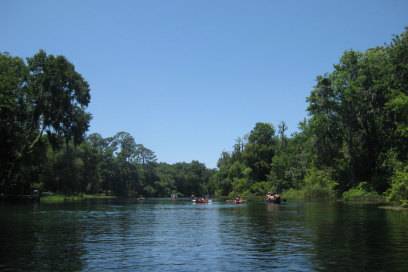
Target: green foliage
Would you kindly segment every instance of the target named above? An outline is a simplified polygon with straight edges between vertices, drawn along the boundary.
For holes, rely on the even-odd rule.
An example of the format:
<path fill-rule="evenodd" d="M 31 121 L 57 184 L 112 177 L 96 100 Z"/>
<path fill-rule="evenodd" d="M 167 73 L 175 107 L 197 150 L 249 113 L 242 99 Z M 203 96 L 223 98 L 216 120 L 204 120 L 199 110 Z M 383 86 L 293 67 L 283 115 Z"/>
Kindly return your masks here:
<path fill-rule="evenodd" d="M 273 157 L 275 153 L 277 143 L 274 135 L 275 131 L 272 125 L 267 123 L 257 123 L 254 128 L 250 133 L 248 139 L 248 143 L 246 144 L 242 155 L 244 164 L 251 169 L 251 173 L 250 177 L 252 181 L 266 180 L 267 176 L 270 171 L 270 165 Z"/>
<path fill-rule="evenodd" d="M 190 163 L 177 163 L 173 165 L 174 169 L 173 171 L 174 175 L 174 183 L 178 193 L 183 196 L 191 196 L 191 194 L 199 195 L 203 195 L 209 193 L 208 186 L 209 180 L 212 172 L 205 167 L 205 165 L 197 161 L 193 161 Z"/>
<path fill-rule="evenodd" d="M 265 182 L 260 181 L 262 182 L 257 182 L 251 185 L 249 189 L 248 190 L 249 193 L 258 196 L 264 196 L 269 192 L 276 191 L 276 187 L 270 182 L 264 181 Z"/>
<path fill-rule="evenodd" d="M 143 145 L 136 143 L 132 135 L 126 132 L 120 132 L 112 137 L 104 138 L 95 133 L 84 138 L 90 119 L 90 114 L 85 111 L 90 101 L 90 90 L 88 84 L 65 57 L 48 55 L 42 50 L 26 61 L 4 54 L 0 54 L 0 187 L 0 194 L 29 194 L 32 189 L 49 190 L 67 195 L 84 194 L 97 194 L 102 192 L 123 196 L 143 195 L 152 196 L 167 196 L 173 191 L 178 191 L 182 194 L 189 195 L 193 192 L 203 194 L 208 192 L 207 183 L 212 172 L 199 162 L 183 163 L 172 165 L 157 164 L 155 153 Z M 53 196 L 52 201 L 58 201 L 58 196 Z"/>
<path fill-rule="evenodd" d="M 318 77 L 317 84 L 308 99 L 312 126 L 316 135 L 315 147 L 318 165 L 333 168 L 336 179 L 340 182 L 340 189 L 344 190 L 357 185 L 359 181 L 367 181 L 377 192 L 383 192 L 388 187 L 389 173 L 381 170 L 385 158 L 384 154 L 393 148 L 397 153 L 399 160 L 405 161 L 407 152 L 406 138 L 405 131 L 408 110 L 406 80 L 399 75 L 406 72 L 406 66 L 403 62 L 408 53 L 407 46 L 407 36 L 405 32 L 389 46 L 373 48 L 364 52 L 346 51 L 332 73 Z M 394 55 L 398 55 L 397 59 Z"/>
<path fill-rule="evenodd" d="M 79 144 L 83 140 L 83 136 L 89 125 L 90 115 L 85 110 L 90 100 L 89 85 L 75 69 L 73 65 L 63 56 L 48 55 L 42 50 L 25 62 L 21 59 L 4 54 L 0 54 L 0 113 L 1 117 L 0 130 L 0 191 L 7 193 L 23 193 L 30 188 L 30 183 L 26 181 L 34 175 L 38 175 L 37 156 L 44 156 L 44 140 L 56 147 L 64 141 L 71 141 L 75 144 Z"/>
<path fill-rule="evenodd" d="M 223 152 L 218 162 L 218 170 L 212 178 L 212 188 L 219 195 L 234 195 L 238 194 L 261 195 L 269 191 L 274 191 L 281 192 L 290 188 L 301 188 L 304 177 L 314 158 L 313 147 L 313 141 L 314 137 L 309 124 L 306 120 L 299 124 L 299 131 L 290 138 L 285 135 L 286 127 L 284 123 L 279 124 L 279 137 L 274 136 L 273 126 L 265 123 L 258 123 L 248 136 L 248 142 L 244 142 L 246 137 L 238 139 L 231 153 Z M 265 180 L 260 178 L 265 176 Z"/>
<path fill-rule="evenodd" d="M 361 182 L 356 186 L 352 188 L 347 191 L 343 192 L 342 196 L 343 200 L 351 202 L 366 202 L 370 203 L 379 202 L 383 202 L 384 199 L 376 192 L 373 189 L 367 182 Z"/>
<path fill-rule="evenodd" d="M 62 149 L 54 150 L 50 147 L 48 151 L 46 162 L 43 167 L 41 178 L 44 182 L 43 190 L 63 193 L 67 195 L 74 195 L 79 193 L 94 194 L 102 193 L 125 197 L 139 196 L 141 195 L 150 197 L 163 196 L 169 196 L 173 193 L 189 196 L 193 193 L 197 195 L 202 195 L 214 192 L 209 189 L 210 176 L 213 172 L 197 161 L 186 163 L 169 164 L 156 162 L 154 152 L 140 144 L 136 144 L 134 138 L 126 132 L 120 132 L 113 137 L 103 138 L 98 134 L 90 134 L 81 145 L 75 146 L 71 143 L 64 145 Z M 142 147 L 144 154 L 140 156 Z"/>
<path fill-rule="evenodd" d="M 387 196 L 387 200 L 403 205 L 406 205 L 408 201 L 408 166 L 405 166 L 402 170 L 397 170 L 391 179 L 391 185 L 386 194 Z"/>
<path fill-rule="evenodd" d="M 301 189 L 296 189 L 292 188 L 287 190 L 282 193 L 282 198 L 290 200 L 304 200 L 305 198 L 305 191 Z"/>
<path fill-rule="evenodd" d="M 307 173 L 304 180 L 304 186 L 301 188 L 304 192 L 304 197 L 311 200 L 318 199 L 329 199 L 335 197 L 335 188 L 337 184 L 332 178 L 330 173 L 327 171 L 318 169 L 313 167 Z"/>
<path fill-rule="evenodd" d="M 323 170 L 312 167 L 307 172 L 303 181 L 303 185 L 298 188 L 291 188 L 287 190 L 282 193 L 282 197 L 286 199 L 311 200 L 331 199 L 335 198 L 336 194 L 336 188 L 338 185 L 332 178 L 332 176 L 330 172 L 326 170 Z"/>
<path fill-rule="evenodd" d="M 247 180 L 243 178 L 240 179 L 236 178 L 233 182 L 233 194 L 241 194 L 246 191 L 246 190 L 248 187 Z"/>
<path fill-rule="evenodd" d="M 257 122 L 248 135 L 237 139 L 231 152 L 222 152 L 215 172 L 199 162 L 169 164 L 158 163 L 154 152 L 136 141 L 128 132 L 120 132 L 112 137 L 104 138 L 98 134 L 92 134 L 85 138 L 91 115 L 85 111 L 90 101 L 89 85 L 65 57 L 48 55 L 42 50 L 27 60 L 0 53 L 0 193 L 26 193 L 34 187 L 69 194 L 81 193 L 94 194 L 102 192 L 124 196 L 142 195 L 151 196 L 167 196 L 172 192 L 187 196 L 211 193 L 218 196 L 237 195 L 253 196 L 262 195 L 271 190 L 284 193 L 286 198 L 333 198 L 336 193 L 347 200 L 374 198 L 386 191 L 387 200 L 407 205 L 407 173 L 408 151 L 408 30 L 394 38 L 390 44 L 360 52 L 352 50 L 346 51 L 331 72 L 317 77 L 316 84 L 307 99 L 309 118 L 299 123 L 299 130 L 290 136 L 285 135 L 288 126 L 283 122 L 279 123 L 277 136 L 273 124 Z"/>
<path fill-rule="evenodd" d="M 101 194 L 97 194 L 91 195 L 87 194 L 75 195 L 73 195 L 51 194 L 53 195 L 42 196 L 40 200 L 41 202 L 42 203 L 53 204 L 65 202 L 73 202 L 85 200 L 100 199 L 111 199 L 114 197 Z"/>

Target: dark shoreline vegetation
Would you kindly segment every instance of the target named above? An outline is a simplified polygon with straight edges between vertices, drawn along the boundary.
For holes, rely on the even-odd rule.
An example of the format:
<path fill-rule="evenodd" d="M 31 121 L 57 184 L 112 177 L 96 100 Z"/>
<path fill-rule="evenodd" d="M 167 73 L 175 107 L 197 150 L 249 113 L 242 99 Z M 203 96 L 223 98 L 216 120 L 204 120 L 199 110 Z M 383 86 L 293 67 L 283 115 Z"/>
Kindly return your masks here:
<path fill-rule="evenodd" d="M 65 57 L 48 55 L 42 50 L 27 60 L 0 53 L 0 195 L 4 198 L 11 195 L 29 195 L 33 190 L 56 192 L 55 201 L 63 199 L 86 199 L 90 195 L 132 197 L 166 197 L 172 194 L 184 196 L 209 194 L 218 197 L 242 195 L 247 198 L 262 196 L 269 191 L 283 192 L 285 198 L 320 199 L 341 199 L 348 201 L 388 202 L 405 208 L 408 204 L 408 29 L 389 44 L 360 52 L 351 50 L 344 53 L 331 72 L 317 77 L 316 84 L 307 99 L 309 116 L 299 123 L 298 131 L 290 136 L 286 136 L 287 126 L 283 121 L 276 128 L 270 123 L 257 123 L 249 134 L 237 139 L 231 152 L 222 152 L 216 169 L 208 169 L 204 164 L 197 161 L 170 164 L 157 161 L 154 151 L 139 143 L 126 131 L 105 138 L 96 133 L 86 135 L 92 115 L 85 111 L 91 99 L 89 85 Z"/>

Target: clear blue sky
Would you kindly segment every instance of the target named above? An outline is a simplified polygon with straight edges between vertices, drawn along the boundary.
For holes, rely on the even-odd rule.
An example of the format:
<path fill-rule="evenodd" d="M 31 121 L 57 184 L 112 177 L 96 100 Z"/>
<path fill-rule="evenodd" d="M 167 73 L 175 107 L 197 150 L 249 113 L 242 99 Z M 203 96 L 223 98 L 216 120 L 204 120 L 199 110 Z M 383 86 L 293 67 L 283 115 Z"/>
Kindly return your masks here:
<path fill-rule="evenodd" d="M 2 0 L 0 7 L 0 51 L 23 57 L 31 56 L 41 48 L 52 54 L 62 54 L 75 64 L 76 68 L 90 83 L 92 98 L 89 110 L 93 115 L 90 132 L 100 132 L 105 138 L 119 131 L 129 131 L 138 141 L 156 152 L 160 161 L 169 162 L 199 160 L 214 168 L 221 151 L 230 150 L 236 138 L 245 134 L 259 121 L 276 124 L 283 119 L 287 122 L 290 132 L 296 131 L 298 122 L 307 116 L 305 99 L 314 85 L 316 76 L 332 70 L 332 66 L 346 49 L 362 50 L 389 42 L 394 34 L 401 33 L 408 24 L 408 0 L 326 1 L 260 1 L 194 1 L 190 0 L 136 1 L 31 1 Z"/>

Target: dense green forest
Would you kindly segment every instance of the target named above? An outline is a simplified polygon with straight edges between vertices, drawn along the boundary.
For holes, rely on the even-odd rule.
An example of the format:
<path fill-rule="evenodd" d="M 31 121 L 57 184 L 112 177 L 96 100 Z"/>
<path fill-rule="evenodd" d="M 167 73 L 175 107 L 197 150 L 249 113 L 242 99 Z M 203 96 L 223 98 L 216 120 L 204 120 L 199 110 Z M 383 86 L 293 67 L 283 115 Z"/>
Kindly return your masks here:
<path fill-rule="evenodd" d="M 1 117 L 0 138 L 0 193 L 4 195 L 15 194 L 28 194 L 34 189 L 70 194 L 85 193 L 105 193 L 123 196 L 141 195 L 150 196 L 168 196 L 172 193 L 183 195 L 208 193 L 207 183 L 214 170 L 207 169 L 204 164 L 198 162 L 169 164 L 157 162 L 155 153 L 141 144 L 137 144 L 130 133 L 120 132 L 112 137 L 104 138 L 98 134 L 85 135 L 92 116 L 85 110 L 90 101 L 90 89 L 88 84 L 69 61 L 62 56 L 47 55 L 43 50 L 27 60 L 5 54 L 0 54 L 0 113 Z"/>
<path fill-rule="evenodd" d="M 296 194 L 306 198 L 363 195 L 374 195 L 385 194 L 390 201 L 407 203 L 408 195 L 408 166 L 407 162 L 408 148 L 408 31 L 392 39 L 391 44 L 370 49 L 364 52 L 359 52 L 351 50 L 344 53 L 332 72 L 317 77 L 317 83 L 307 99 L 309 117 L 299 124 L 298 131 L 289 137 L 284 132 L 288 129 L 283 121 L 276 130 L 271 124 L 257 123 L 251 132 L 243 138 L 238 138 L 231 152 L 223 152 L 218 162 L 218 169 L 211 181 L 217 194 L 262 194 L 268 191 L 286 191 L 287 195 Z"/>
<path fill-rule="evenodd" d="M 211 194 L 219 196 L 242 194 L 247 196 L 264 194 L 268 191 L 284 192 L 288 195 L 299 195 L 306 198 L 363 195 L 382 195 L 395 202 L 408 203 L 408 30 L 393 39 L 391 43 L 361 52 L 351 50 L 344 53 L 331 72 L 317 77 L 316 84 L 307 99 L 309 116 L 299 123 L 297 132 L 289 136 L 285 122 L 278 124 L 277 128 L 268 123 L 257 123 L 249 134 L 237 139 L 231 152 L 223 152 L 218 161 L 218 169 L 209 169 L 199 162 L 169 164 L 158 163 L 154 152 L 136 141 L 130 133 L 120 132 L 111 137 L 105 138 L 98 134 L 86 134 L 92 116 L 85 109 L 90 101 L 90 86 L 65 57 L 48 55 L 43 50 L 27 60 L 0 53 L 0 194 L 28 194 L 33 188 L 67 194 L 86 193 L 104 193 L 125 196 L 169 196 L 172 192 L 180 195 L 201 194 Z"/>

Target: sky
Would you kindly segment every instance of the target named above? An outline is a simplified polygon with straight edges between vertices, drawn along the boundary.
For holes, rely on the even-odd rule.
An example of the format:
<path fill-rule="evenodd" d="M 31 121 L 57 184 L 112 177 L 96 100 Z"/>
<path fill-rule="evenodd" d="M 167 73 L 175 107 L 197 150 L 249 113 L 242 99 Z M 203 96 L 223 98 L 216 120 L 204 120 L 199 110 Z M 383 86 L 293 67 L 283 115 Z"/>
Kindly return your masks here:
<path fill-rule="evenodd" d="M 390 42 L 393 35 L 401 33 L 408 24 L 408 0 L 303 1 L 263 0 L 247 1 L 205 0 L 93 1 L 36 1 L 2 0 L 0 6 L 0 51 L 25 58 L 33 55 L 41 48 L 49 54 L 65 55 L 91 85 L 91 101 L 88 110 L 93 116 L 88 133 L 98 132 L 104 137 L 112 136 L 119 131 L 126 131 L 132 134 L 136 141 L 155 151 L 159 161 L 170 162 L 198 160 L 214 168 L 221 152 L 231 150 L 236 138 L 250 132 L 256 122 L 268 122 L 276 125 L 283 120 L 288 124 L 290 134 L 296 131 L 298 122 L 308 116 L 306 99 L 315 84 L 316 76 L 330 72 L 345 50 L 364 50 Z"/>

